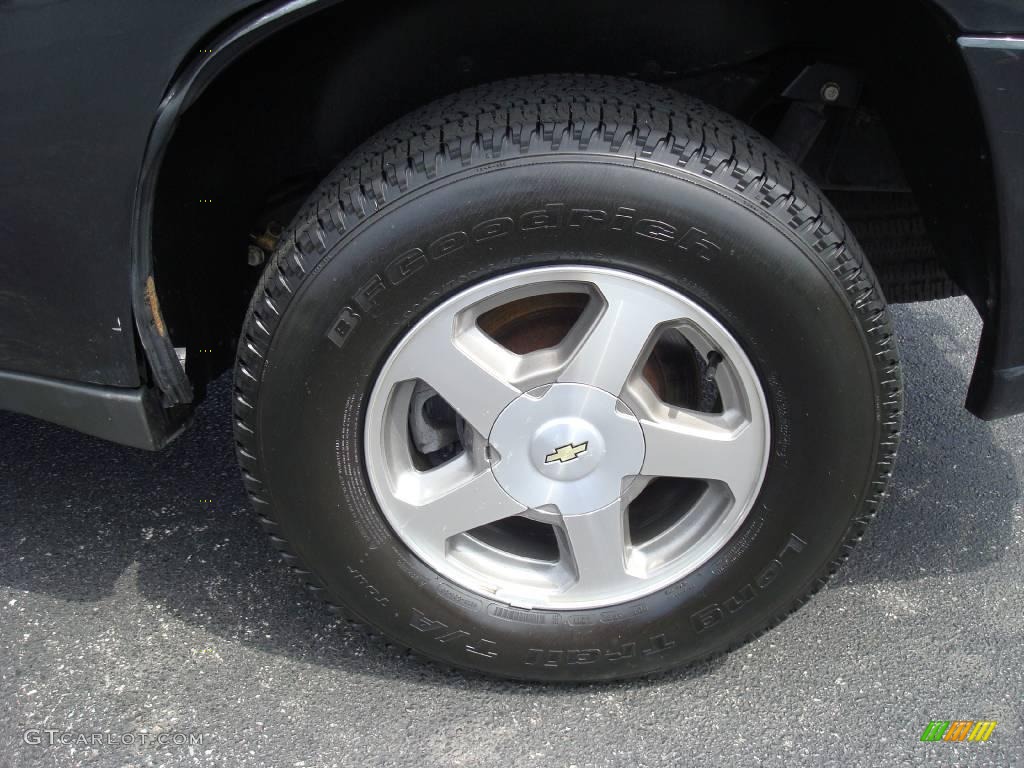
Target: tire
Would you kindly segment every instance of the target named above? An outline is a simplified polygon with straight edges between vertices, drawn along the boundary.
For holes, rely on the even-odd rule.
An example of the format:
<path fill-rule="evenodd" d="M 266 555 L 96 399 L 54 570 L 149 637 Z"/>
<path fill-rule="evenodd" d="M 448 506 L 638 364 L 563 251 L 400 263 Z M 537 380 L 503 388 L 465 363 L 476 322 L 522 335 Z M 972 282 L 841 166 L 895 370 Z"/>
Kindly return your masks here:
<path fill-rule="evenodd" d="M 235 435 L 245 488 L 272 542 L 315 594 L 346 614 L 429 659 L 502 677 L 547 681 L 605 680 L 645 675 L 722 653 L 762 633 L 804 603 L 844 561 L 884 498 L 897 446 L 901 413 L 901 374 L 885 301 L 859 247 L 821 193 L 764 139 L 723 113 L 676 93 L 632 80 L 585 76 L 550 76 L 510 80 L 461 92 L 411 114 L 371 139 L 327 178 L 296 217 L 256 288 L 239 347 L 234 394 Z M 439 315 L 493 285 L 537 286 L 546 274 L 591 275 L 605 301 L 602 279 L 640 286 L 653 301 L 633 302 L 624 316 L 646 316 L 662 297 L 701 312 L 708 329 L 670 328 L 694 349 L 670 359 L 656 385 L 646 366 L 629 374 L 629 387 L 680 401 L 685 406 L 724 419 L 740 401 L 744 419 L 765 424 L 763 449 L 750 437 L 751 463 L 733 462 L 747 477 L 764 461 L 742 520 L 709 514 L 709 530 L 729 532 L 716 548 L 701 548 L 680 579 L 656 584 L 663 565 L 645 565 L 644 577 L 578 592 L 588 597 L 561 609 L 560 595 L 506 601 L 466 580 L 427 564 L 410 527 L 394 527 L 387 473 L 415 453 L 416 425 L 377 436 L 377 414 L 403 414 L 397 388 L 378 394 L 393 366 Z M 481 448 L 476 416 L 445 422 L 461 436 L 456 458 L 428 452 L 424 473 L 453 466 Z M 680 526 L 691 525 L 681 500 L 667 491 L 651 506 Z M 739 508 L 741 481 L 696 480 L 725 498 L 723 509 Z M 721 365 L 700 346 L 715 335 L 735 341 Z M 425 355 L 426 376 L 445 378 L 448 357 Z M 443 541 L 440 557 L 461 556 L 467 537 Z M 583 443 L 570 442 L 554 453 L 558 470 Z M 494 476 L 509 457 L 485 455 Z M 660 489 L 683 488 L 689 480 L 652 481 Z M 583 583 L 583 567 L 556 575 Z M 656 443 L 645 431 L 645 468 Z M 663 384 L 685 368 L 684 384 Z M 570 554 L 591 555 L 572 539 Z M 601 604 L 606 593 L 632 597 Z M 746 396 L 728 381 L 753 385 Z M 447 524 L 443 506 L 431 526 Z M 501 486 L 518 500 L 520 486 Z"/>

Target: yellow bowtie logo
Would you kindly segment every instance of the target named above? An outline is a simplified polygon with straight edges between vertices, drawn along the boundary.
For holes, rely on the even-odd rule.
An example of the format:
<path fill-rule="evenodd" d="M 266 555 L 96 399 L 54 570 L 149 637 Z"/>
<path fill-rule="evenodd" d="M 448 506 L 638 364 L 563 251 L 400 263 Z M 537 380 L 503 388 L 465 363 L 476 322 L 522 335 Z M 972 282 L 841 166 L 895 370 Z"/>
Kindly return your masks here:
<path fill-rule="evenodd" d="M 584 442 L 579 444 L 568 444 L 560 447 L 545 457 L 545 463 L 561 462 L 564 463 L 574 460 L 587 451 L 588 442 Z"/>

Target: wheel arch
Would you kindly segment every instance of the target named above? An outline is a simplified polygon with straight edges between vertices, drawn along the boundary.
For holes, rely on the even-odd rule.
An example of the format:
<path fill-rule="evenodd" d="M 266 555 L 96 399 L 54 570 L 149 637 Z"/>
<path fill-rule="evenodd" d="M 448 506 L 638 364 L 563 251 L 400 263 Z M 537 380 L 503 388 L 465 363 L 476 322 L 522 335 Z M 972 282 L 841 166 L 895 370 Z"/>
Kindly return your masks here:
<path fill-rule="evenodd" d="M 182 63 L 157 111 L 146 149 L 132 205 L 131 273 L 132 299 L 137 331 L 156 384 L 166 407 L 192 402 L 194 394 L 190 380 L 181 366 L 171 337 L 167 330 L 154 280 L 154 224 L 157 194 L 164 162 L 175 133 L 186 111 L 239 56 L 275 32 L 341 0 L 288 0 L 272 7 L 242 14 L 209 34 L 207 40 L 197 41 L 187 59 Z"/>
<path fill-rule="evenodd" d="M 505 29 L 467 3 L 394 3 L 385 10 L 360 8 L 336 0 L 290 0 L 239 18 L 208 40 L 199 42 L 161 103 L 135 200 L 133 234 L 133 283 L 137 325 L 155 378 L 168 403 L 189 401 L 211 377 L 230 366 L 242 316 L 259 272 L 246 266 L 246 250 L 267 219 L 278 214 L 285 225 L 310 189 L 353 147 L 392 120 L 444 93 L 498 77 L 564 70 L 586 40 L 613 32 L 640 51 L 633 57 L 617 49 L 582 55 L 580 68 L 665 81 L 686 67 L 702 97 L 729 110 L 734 95 L 708 80 L 707 73 L 732 74 L 733 67 L 774 52 L 815 48 L 815 54 L 891 64 L 900 75 L 888 84 L 876 73 L 876 89 L 901 165 L 928 215 L 931 237 L 942 249 L 943 263 L 985 316 L 998 274 L 998 235 L 980 251 L 968 247 L 973 233 L 998 227 L 985 200 L 994 200 L 984 132 L 971 84 L 955 45 L 956 29 L 950 18 L 928 0 L 890 9 L 884 30 L 863 25 L 864 6 L 847 6 L 849 25 L 825 26 L 810 2 L 762 4 L 743 0 L 654 3 L 636 26 L 625 29 L 613 3 L 587 4 L 587 14 L 553 10 L 544 21 L 575 24 L 561 52 L 536 47 L 526 59 L 500 50 Z M 914 143 L 915 132 L 935 119 L 949 119 L 956 147 L 963 148 L 955 168 L 928 162 L 928 150 Z M 933 98 L 938 79 L 906 45 L 911 29 L 922 37 L 948 74 L 941 108 Z M 979 201 L 968 217 L 948 215 L 961 204 L 950 192 L 951 178 L 967 173 Z M 176 345 L 190 350 L 186 376 L 173 350 Z M 676 23 L 655 24 L 651 21 L 677 7 Z M 757 87 L 782 89 L 769 72 Z M 628 35 L 643 34 L 643 46 Z"/>

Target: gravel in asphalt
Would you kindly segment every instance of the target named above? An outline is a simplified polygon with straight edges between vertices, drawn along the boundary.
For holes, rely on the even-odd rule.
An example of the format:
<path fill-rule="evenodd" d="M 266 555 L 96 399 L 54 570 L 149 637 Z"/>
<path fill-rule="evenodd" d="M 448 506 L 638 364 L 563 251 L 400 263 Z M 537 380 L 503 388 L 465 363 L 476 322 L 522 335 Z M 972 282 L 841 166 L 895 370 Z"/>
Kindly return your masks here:
<path fill-rule="evenodd" d="M 325 613 L 278 561 L 256 526 L 237 476 L 232 447 L 227 377 L 215 383 L 191 430 L 159 455 L 120 447 L 20 416 L 0 413 L 0 766 L 140 765 L 289 766 L 779 766 L 1014 765 L 1024 762 L 1024 517 L 1021 500 L 1024 417 L 984 424 L 961 408 L 976 349 L 979 322 L 968 301 L 961 299 L 894 308 L 907 382 L 906 428 L 890 500 L 854 555 L 830 586 L 778 628 L 727 657 L 652 680 L 617 684 L 551 687 L 505 682 L 444 670 L 402 655 Z M 920 732 L 933 719 L 991 719 L 999 722 L 988 743 L 921 743 Z M 133 734 L 134 743 L 87 743 L 93 733 Z M 200 737 L 201 743 L 174 744 L 178 733 Z M 158 733 L 171 743 L 153 744 Z"/>

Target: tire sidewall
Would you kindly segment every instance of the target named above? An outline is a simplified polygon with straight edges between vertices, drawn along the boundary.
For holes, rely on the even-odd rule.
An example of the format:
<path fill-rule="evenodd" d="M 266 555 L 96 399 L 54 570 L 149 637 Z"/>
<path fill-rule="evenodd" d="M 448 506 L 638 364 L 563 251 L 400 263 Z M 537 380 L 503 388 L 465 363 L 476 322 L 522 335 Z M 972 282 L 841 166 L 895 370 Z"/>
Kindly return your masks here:
<path fill-rule="evenodd" d="M 829 567 L 868 495 L 878 456 L 879 382 L 863 324 L 819 248 L 743 197 L 682 171 L 588 155 L 566 154 L 497 162 L 441 178 L 371 216 L 342 235 L 323 230 L 315 268 L 292 298 L 279 320 L 266 356 L 257 406 L 258 457 L 268 498 L 285 539 L 334 597 L 383 633 L 434 658 L 510 677 L 541 679 L 596 679 L 648 673 L 727 649 L 788 612 Z M 656 280 L 698 302 L 720 320 L 741 344 L 762 381 L 771 422 L 771 455 L 759 497 L 740 530 L 713 558 L 681 581 L 646 597 L 599 610 L 546 611 L 517 608 L 463 589 L 425 566 L 392 532 L 374 498 L 365 471 L 363 428 L 369 394 L 387 355 L 414 323 L 442 301 L 482 280 L 524 268 L 567 263 L 619 268 Z"/>

